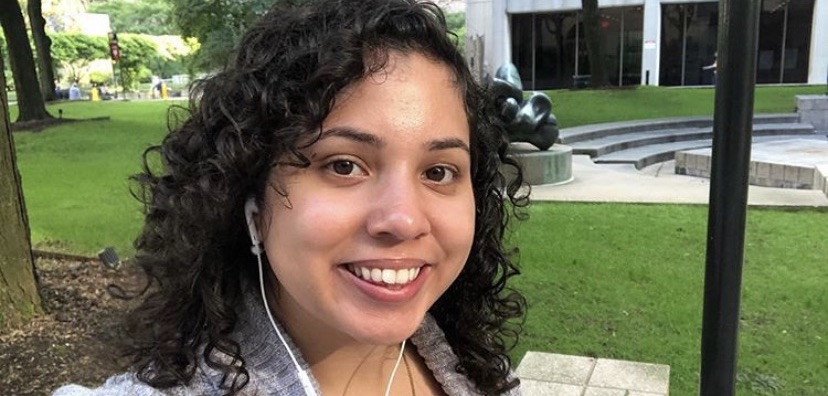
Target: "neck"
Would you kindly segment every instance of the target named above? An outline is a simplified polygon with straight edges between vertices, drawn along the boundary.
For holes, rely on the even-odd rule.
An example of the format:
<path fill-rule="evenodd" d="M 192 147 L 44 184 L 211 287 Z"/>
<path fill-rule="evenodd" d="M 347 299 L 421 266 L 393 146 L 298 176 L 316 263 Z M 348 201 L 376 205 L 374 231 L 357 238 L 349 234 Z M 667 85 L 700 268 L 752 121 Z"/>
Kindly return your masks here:
<path fill-rule="evenodd" d="M 271 294 L 267 292 L 270 308 L 288 333 L 308 364 L 324 395 L 384 395 L 388 383 L 400 353 L 401 344 L 379 345 L 363 343 L 304 315 L 305 320 L 300 327 L 287 318 L 296 317 L 283 309 L 292 304 L 278 304 Z M 390 395 L 412 395 L 410 374 L 401 362 L 394 377 Z"/>

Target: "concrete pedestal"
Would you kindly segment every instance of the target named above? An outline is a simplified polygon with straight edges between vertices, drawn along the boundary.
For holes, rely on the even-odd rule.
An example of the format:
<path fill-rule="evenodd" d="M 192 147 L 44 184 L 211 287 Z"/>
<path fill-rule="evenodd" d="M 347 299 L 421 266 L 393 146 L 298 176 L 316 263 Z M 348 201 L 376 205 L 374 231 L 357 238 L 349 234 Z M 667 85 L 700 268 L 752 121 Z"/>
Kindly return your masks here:
<path fill-rule="evenodd" d="M 796 95 L 796 104 L 797 112 L 800 117 L 800 122 L 813 125 L 815 130 L 821 132 L 828 132 L 828 95 Z"/>
<path fill-rule="evenodd" d="M 545 151 L 541 151 L 529 144 L 525 143 L 511 143 L 510 148 L 511 156 L 517 160 L 521 165 L 524 173 L 524 181 L 531 185 L 551 185 L 568 183 L 573 180 L 572 171 L 572 148 L 566 145 L 556 144 Z"/>

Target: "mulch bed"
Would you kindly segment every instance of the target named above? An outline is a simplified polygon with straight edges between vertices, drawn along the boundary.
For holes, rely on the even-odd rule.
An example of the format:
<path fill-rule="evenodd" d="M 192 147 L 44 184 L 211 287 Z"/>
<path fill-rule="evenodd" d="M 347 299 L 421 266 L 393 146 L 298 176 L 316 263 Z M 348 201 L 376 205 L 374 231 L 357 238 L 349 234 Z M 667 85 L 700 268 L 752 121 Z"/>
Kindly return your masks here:
<path fill-rule="evenodd" d="M 119 325 L 124 313 L 136 304 L 138 300 L 126 300 L 115 298 L 107 291 L 109 285 L 117 285 L 134 290 L 142 284 L 143 278 L 134 266 L 127 264 L 116 270 L 107 268 L 98 261 L 40 258 L 36 262 L 45 312 L 25 325 L 13 328 L 0 329 L 0 394 L 5 395 L 47 395 L 63 384 L 74 383 L 90 386 L 99 386 L 108 376 L 125 371 L 126 363 L 119 360 L 115 348 L 115 341 L 120 336 Z"/>

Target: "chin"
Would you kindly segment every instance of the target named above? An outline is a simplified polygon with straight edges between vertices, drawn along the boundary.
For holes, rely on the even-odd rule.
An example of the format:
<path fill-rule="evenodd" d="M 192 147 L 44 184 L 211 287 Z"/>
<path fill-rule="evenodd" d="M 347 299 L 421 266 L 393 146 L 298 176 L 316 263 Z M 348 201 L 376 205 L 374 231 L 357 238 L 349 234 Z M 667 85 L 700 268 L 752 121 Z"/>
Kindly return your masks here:
<path fill-rule="evenodd" d="M 409 318 L 396 320 L 384 320 L 380 323 L 373 323 L 369 320 L 361 323 L 356 323 L 351 332 L 351 337 L 361 343 L 376 345 L 391 345 L 398 344 L 407 339 L 418 329 L 423 319 L 423 315 L 418 318 Z"/>

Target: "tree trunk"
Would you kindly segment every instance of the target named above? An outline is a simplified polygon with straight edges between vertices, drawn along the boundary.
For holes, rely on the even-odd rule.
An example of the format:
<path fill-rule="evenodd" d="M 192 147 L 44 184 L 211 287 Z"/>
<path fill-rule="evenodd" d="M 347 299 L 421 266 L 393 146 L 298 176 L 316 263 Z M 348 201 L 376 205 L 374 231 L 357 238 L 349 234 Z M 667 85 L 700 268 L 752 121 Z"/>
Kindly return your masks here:
<path fill-rule="evenodd" d="M 51 118 L 51 115 L 47 112 L 36 74 L 33 55 L 29 42 L 21 9 L 17 0 L 0 0 L 0 20 L 7 43 L 12 72 L 14 79 L 19 111 L 17 122 L 23 122 Z"/>
<path fill-rule="evenodd" d="M 51 56 L 51 41 L 45 30 L 45 20 L 42 15 L 42 9 L 41 0 L 29 0 L 27 5 L 29 18 L 32 31 L 32 37 L 34 42 L 37 55 L 37 61 L 40 83 L 41 93 L 45 101 L 50 101 L 55 100 L 55 76 L 52 57 Z"/>
<path fill-rule="evenodd" d="M 21 181 L 16 164 L 16 159 L 8 115 L 8 101 L 4 89 L 0 89 L 0 223 L 2 227 L 0 234 L 0 328 L 19 323 L 27 319 L 34 314 L 42 311 L 35 275 L 28 223 L 22 191 Z M 4 69 L 0 55 L 0 87 L 5 87 Z"/>
<path fill-rule="evenodd" d="M 590 68 L 590 79 L 589 86 L 593 88 L 607 87 L 609 84 L 602 45 L 603 37 L 601 29 L 599 25 L 600 21 L 598 4 L 598 0 L 582 0 L 583 18 L 583 23 L 585 39 Z"/>

